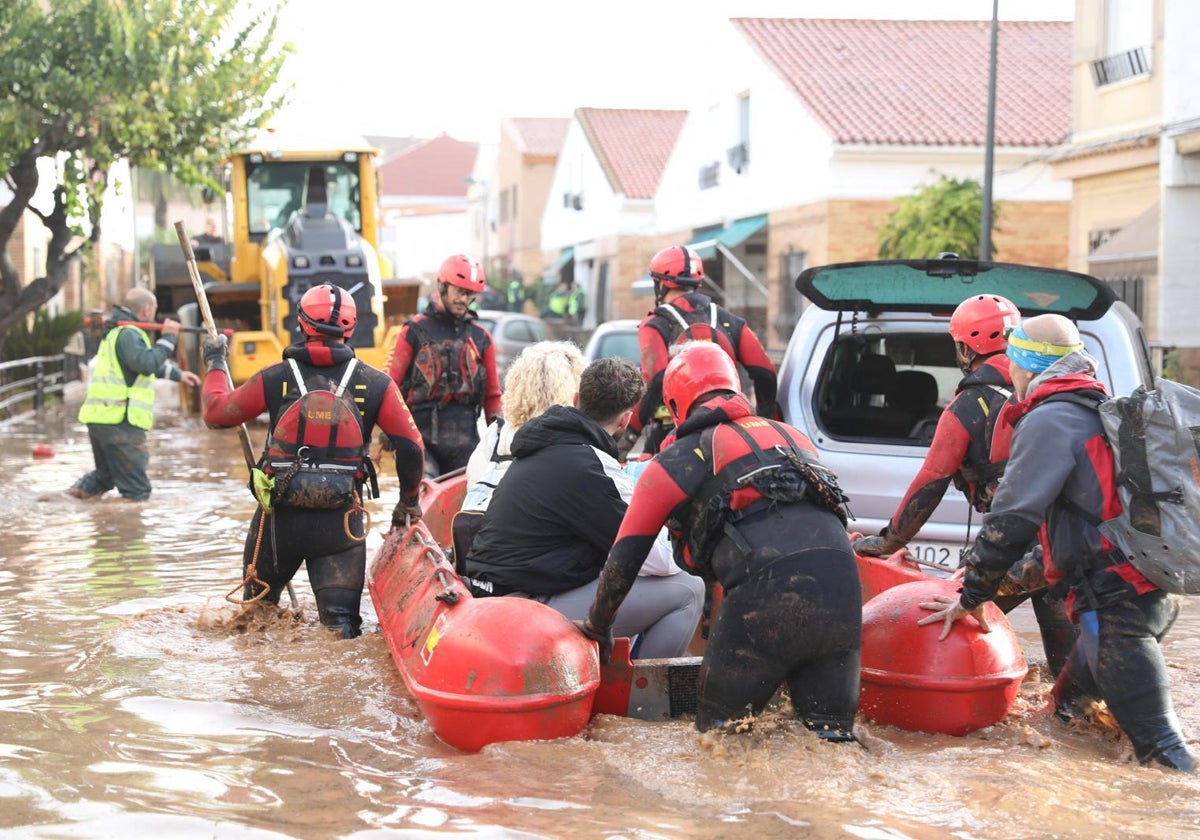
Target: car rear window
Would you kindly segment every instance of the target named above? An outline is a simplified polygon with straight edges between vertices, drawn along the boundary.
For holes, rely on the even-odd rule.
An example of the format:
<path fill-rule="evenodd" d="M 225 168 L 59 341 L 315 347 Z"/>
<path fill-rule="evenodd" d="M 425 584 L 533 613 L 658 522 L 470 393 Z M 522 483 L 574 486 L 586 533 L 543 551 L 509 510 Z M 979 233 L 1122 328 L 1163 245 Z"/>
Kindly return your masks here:
<path fill-rule="evenodd" d="M 833 438 L 866 438 L 904 444 L 928 445 L 941 412 L 953 397 L 962 375 L 956 364 L 953 343 L 944 330 L 940 332 L 910 332 L 871 336 L 841 335 L 832 347 L 821 370 L 816 393 L 818 419 L 825 431 Z"/>
<path fill-rule="evenodd" d="M 618 357 L 626 359 L 640 366 L 641 356 L 636 332 L 614 332 L 603 336 L 597 341 L 596 358 Z"/>

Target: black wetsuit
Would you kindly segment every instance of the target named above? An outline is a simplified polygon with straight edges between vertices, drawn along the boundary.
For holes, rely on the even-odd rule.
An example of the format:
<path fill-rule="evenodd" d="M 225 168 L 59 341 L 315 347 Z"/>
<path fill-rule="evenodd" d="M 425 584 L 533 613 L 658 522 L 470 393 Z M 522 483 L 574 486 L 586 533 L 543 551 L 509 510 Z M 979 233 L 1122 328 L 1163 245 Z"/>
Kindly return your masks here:
<path fill-rule="evenodd" d="M 285 586 L 305 562 L 321 622 L 349 639 L 359 635 L 361 626 L 360 604 L 365 578 L 366 554 L 362 508 L 329 510 L 275 504 L 264 528 L 262 506 L 255 511 L 244 546 L 244 567 L 255 564 L 258 578 L 271 588 L 265 600 L 277 604 Z M 365 441 L 376 426 L 387 436 L 395 453 L 401 499 L 410 505 L 417 504 L 423 464 L 421 438 L 395 384 L 382 371 L 358 363 L 346 390 L 359 412 Z M 202 395 L 204 420 L 212 428 L 227 428 L 252 419 L 267 411 L 273 431 L 283 410 L 295 400 L 298 390 L 290 365 L 283 361 L 265 369 L 234 390 L 222 370 L 212 370 L 205 378 Z M 342 377 L 355 354 L 349 345 L 313 341 L 285 347 L 284 359 L 295 359 L 308 388 L 332 388 Z M 254 598 L 263 588 L 253 583 L 246 585 L 246 598 Z"/>
<path fill-rule="evenodd" d="M 802 480 L 801 464 L 817 461 L 814 447 L 800 431 L 756 416 L 742 395 L 727 395 L 698 406 L 678 429 L 678 437 L 657 455 L 642 474 L 603 573 L 589 619 L 594 628 L 608 628 L 661 526 L 668 523 L 680 567 L 720 584 L 725 596 L 711 630 L 699 678 L 696 726 L 703 731 L 762 710 L 783 683 L 787 684 L 796 714 L 817 734 L 832 740 L 849 740 L 858 700 L 861 653 L 861 592 L 855 559 L 842 521 L 832 509 L 817 502 Z M 737 481 L 753 471 L 753 480 Z"/>

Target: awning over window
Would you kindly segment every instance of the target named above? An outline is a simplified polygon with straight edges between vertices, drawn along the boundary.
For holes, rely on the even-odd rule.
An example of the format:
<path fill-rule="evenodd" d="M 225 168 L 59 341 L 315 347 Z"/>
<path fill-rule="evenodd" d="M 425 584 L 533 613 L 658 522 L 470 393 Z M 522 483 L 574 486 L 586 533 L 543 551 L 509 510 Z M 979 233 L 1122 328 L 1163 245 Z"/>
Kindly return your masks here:
<path fill-rule="evenodd" d="M 543 280 L 547 283 L 556 283 L 559 281 L 561 272 L 564 267 L 574 259 L 574 246 L 569 246 L 563 250 L 553 264 L 548 267 L 543 275 Z"/>
<path fill-rule="evenodd" d="M 718 244 L 730 249 L 737 247 L 764 228 L 769 220 L 765 214 L 738 220 L 721 229 L 714 231 L 710 229 L 697 234 L 689 244 L 704 259 L 715 256 Z"/>

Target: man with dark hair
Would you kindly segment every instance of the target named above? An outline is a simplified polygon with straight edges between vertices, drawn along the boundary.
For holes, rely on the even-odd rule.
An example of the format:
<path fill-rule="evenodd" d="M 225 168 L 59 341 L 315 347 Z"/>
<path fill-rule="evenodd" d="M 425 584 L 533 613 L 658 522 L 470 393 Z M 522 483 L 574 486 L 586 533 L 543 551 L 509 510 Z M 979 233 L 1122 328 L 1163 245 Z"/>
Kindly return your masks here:
<path fill-rule="evenodd" d="M 406 322 L 398 334 L 385 366 L 388 374 L 397 385 L 419 428 L 425 451 L 424 469 L 431 478 L 466 466 L 479 440 L 478 421 L 481 411 L 488 425 L 499 415 L 501 390 L 496 362 L 496 349 L 491 334 L 477 322 L 472 303 L 488 289 L 480 262 L 462 253 L 448 256 L 438 271 L 437 290 L 425 310 Z"/>
<path fill-rule="evenodd" d="M 477 597 L 519 594 L 542 601 L 572 619 L 582 619 L 592 601 L 600 571 L 619 528 L 632 492 L 631 480 L 616 461 L 616 442 L 645 390 L 640 371 L 627 360 L 602 357 L 583 371 L 574 407 L 554 406 L 522 425 L 513 438 L 511 450 L 515 459 L 496 488 L 466 560 L 466 578 Z M 680 656 L 692 638 L 702 609 L 704 588 L 700 580 L 684 573 L 638 577 L 615 622 L 614 632 L 623 636 L 641 635 L 640 655 L 651 658 Z"/>

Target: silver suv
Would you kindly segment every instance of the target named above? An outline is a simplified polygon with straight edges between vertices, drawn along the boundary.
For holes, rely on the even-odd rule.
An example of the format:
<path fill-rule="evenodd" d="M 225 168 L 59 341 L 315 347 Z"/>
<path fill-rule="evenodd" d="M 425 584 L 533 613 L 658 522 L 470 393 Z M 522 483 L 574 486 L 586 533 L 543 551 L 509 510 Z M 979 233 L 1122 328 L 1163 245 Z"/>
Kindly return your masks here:
<path fill-rule="evenodd" d="M 951 312 L 967 297 L 986 292 L 1008 297 L 1026 316 L 1054 312 L 1076 321 L 1088 352 L 1100 362 L 1099 377 L 1116 396 L 1153 381 L 1148 344 L 1140 321 L 1106 283 L 1084 274 L 1029 266 L 945 258 L 934 260 L 856 262 L 809 268 L 797 278 L 796 287 L 810 303 L 795 326 L 780 371 L 779 401 L 785 421 L 808 434 L 825 464 L 837 472 L 855 518 L 849 529 L 875 535 L 888 522 L 925 457 L 940 411 L 949 403 L 962 376 L 947 329 Z M 957 567 L 960 551 L 977 530 L 979 516 L 969 519 L 970 506 L 963 494 L 952 487 L 908 548 L 919 562 L 949 570 Z"/>

